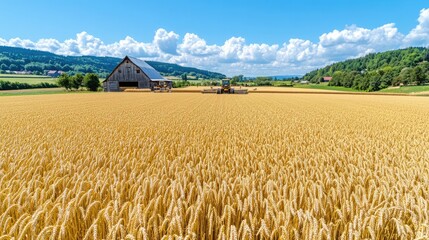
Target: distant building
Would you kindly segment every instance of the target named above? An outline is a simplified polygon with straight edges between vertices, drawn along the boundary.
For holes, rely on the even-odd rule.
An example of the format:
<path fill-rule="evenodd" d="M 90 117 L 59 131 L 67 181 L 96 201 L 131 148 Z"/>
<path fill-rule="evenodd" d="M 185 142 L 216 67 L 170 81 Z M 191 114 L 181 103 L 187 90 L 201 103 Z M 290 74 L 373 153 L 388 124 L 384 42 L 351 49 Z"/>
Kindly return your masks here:
<path fill-rule="evenodd" d="M 323 82 L 330 82 L 332 79 L 332 77 L 325 76 L 324 78 L 323 76 Z"/>
<path fill-rule="evenodd" d="M 116 91 L 120 91 L 126 88 L 146 89 L 150 89 L 154 90 L 160 86 L 165 86 L 171 89 L 172 85 L 172 81 L 164 78 L 161 74 L 148 64 L 144 61 L 136 58 L 126 56 L 103 82 L 103 87 L 104 91 L 109 92 Z"/>
<path fill-rule="evenodd" d="M 29 75 L 33 73 L 31 71 L 27 71 L 23 70 L 25 71 L 11 71 L 15 74 L 25 75 Z"/>
<path fill-rule="evenodd" d="M 309 81 L 305 80 L 302 80 L 298 83 L 303 84 L 309 84 Z"/>
<path fill-rule="evenodd" d="M 47 76 L 55 78 L 56 77 L 58 77 L 65 72 L 62 71 L 56 70 L 50 70 L 47 72 Z"/>

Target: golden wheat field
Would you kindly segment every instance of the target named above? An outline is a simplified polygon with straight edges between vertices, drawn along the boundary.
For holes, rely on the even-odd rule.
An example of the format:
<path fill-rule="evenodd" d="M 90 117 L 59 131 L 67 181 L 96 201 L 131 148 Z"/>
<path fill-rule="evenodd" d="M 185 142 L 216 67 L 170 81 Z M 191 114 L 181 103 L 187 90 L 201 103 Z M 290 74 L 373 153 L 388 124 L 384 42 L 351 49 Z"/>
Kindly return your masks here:
<path fill-rule="evenodd" d="M 10 97 L 0 97 L 0 239 L 419 239 L 429 239 L 429 98 L 415 97 L 277 94 L 228 95 L 128 93 L 100 93 Z"/>

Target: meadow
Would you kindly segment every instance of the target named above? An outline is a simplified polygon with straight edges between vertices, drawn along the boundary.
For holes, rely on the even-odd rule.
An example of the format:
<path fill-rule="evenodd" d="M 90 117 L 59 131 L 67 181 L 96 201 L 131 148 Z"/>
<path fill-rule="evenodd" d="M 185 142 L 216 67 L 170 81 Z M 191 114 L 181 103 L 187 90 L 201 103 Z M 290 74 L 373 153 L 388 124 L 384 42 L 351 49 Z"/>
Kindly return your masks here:
<path fill-rule="evenodd" d="M 320 239 L 428 239 L 429 232 L 429 98 L 419 97 L 293 94 L 206 95 L 194 93 L 155 94 L 151 93 L 99 93 L 4 97 L 0 100 L 0 239 Z"/>
<path fill-rule="evenodd" d="M 331 90 L 338 91 L 355 92 L 364 92 L 362 91 L 351 88 L 344 87 L 338 86 L 329 86 L 328 83 L 321 83 L 319 84 L 296 84 L 295 83 L 294 88 L 301 88 L 317 90 Z"/>
<path fill-rule="evenodd" d="M 10 74 L 0 74 L 0 81 L 18 82 L 22 83 L 35 84 L 44 82 L 51 83 L 55 83 L 57 79 L 58 78 L 47 77 L 49 76 L 33 75 L 28 75 Z"/>
<path fill-rule="evenodd" d="M 397 93 L 411 93 L 409 94 L 418 93 L 429 93 L 429 85 L 422 85 L 420 86 L 409 86 L 393 87 L 380 90 L 380 92 Z"/>

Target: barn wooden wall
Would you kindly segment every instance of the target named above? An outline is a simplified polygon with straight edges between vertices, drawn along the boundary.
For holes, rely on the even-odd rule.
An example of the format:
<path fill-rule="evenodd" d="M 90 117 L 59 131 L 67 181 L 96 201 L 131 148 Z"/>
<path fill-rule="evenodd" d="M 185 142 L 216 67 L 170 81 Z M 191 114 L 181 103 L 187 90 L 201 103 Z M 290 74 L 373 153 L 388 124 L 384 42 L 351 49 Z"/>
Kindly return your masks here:
<path fill-rule="evenodd" d="M 107 80 L 105 86 L 108 88 L 104 90 L 111 91 L 119 91 L 119 86 L 118 82 L 138 82 L 138 87 L 141 88 L 149 88 L 150 86 L 150 80 L 142 71 L 138 72 L 136 71 L 140 69 L 134 64 L 130 61 L 126 60 L 127 61 L 122 62 L 114 71 Z"/>

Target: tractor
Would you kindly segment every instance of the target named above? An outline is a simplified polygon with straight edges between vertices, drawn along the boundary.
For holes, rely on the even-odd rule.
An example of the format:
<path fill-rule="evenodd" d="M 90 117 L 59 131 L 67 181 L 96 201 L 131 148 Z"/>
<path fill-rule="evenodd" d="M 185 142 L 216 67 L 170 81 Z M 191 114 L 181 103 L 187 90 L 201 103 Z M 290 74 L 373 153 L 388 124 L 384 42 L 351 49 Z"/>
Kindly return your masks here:
<path fill-rule="evenodd" d="M 201 92 L 203 93 L 207 93 L 226 94 L 246 94 L 248 93 L 247 89 L 235 89 L 231 87 L 231 80 L 229 79 L 225 79 L 221 80 L 221 87 L 216 89 L 210 88 L 212 89 L 205 89 Z"/>

